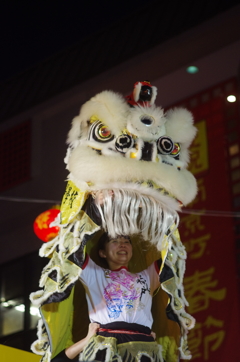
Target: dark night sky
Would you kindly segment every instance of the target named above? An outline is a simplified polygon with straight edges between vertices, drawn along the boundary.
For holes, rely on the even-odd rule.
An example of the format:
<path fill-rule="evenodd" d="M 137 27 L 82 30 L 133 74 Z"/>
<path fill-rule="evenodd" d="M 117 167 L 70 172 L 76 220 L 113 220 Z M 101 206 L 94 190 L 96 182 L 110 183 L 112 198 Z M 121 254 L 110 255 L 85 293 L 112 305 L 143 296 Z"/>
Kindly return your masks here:
<path fill-rule="evenodd" d="M 146 4 L 146 0 L 132 0 L 128 1 L 124 0 L 120 1 L 116 0 L 90 0 L 86 1 L 82 0 L 41 0 L 2 0 L 0 4 L 1 63 L 0 72 L 0 82 L 9 78 L 24 70 L 86 37 L 122 19 Z M 154 0 L 148 0 L 149 3 Z"/>

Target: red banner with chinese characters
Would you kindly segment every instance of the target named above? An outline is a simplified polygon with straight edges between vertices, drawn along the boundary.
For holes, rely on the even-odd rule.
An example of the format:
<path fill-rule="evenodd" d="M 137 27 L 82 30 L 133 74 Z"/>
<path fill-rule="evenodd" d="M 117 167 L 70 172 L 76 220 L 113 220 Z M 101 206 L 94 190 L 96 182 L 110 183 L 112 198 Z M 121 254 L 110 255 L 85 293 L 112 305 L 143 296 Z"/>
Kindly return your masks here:
<path fill-rule="evenodd" d="M 193 113 L 198 133 L 196 138 L 191 147 L 191 170 L 197 179 L 199 192 L 195 200 L 187 207 L 190 213 L 184 213 L 180 215 L 180 225 L 179 229 L 182 240 L 188 252 L 187 267 L 184 283 L 186 297 L 189 303 L 188 312 L 196 318 L 196 326 L 189 334 L 189 348 L 192 353 L 194 362 L 206 361 L 217 362 L 229 361 L 234 362 L 240 362 L 240 349 L 236 342 L 240 335 L 239 297 L 237 283 L 236 250 L 234 224 L 234 217 L 228 217 L 224 212 L 233 210 L 233 198 L 229 174 L 231 170 L 230 166 L 229 149 L 232 145 L 227 138 L 228 133 L 227 122 L 234 117 L 238 117 L 236 104 L 231 106 L 226 100 L 229 84 L 234 88 L 236 83 L 232 80 L 201 93 L 181 103 Z M 240 142 L 235 138 L 235 149 Z"/>

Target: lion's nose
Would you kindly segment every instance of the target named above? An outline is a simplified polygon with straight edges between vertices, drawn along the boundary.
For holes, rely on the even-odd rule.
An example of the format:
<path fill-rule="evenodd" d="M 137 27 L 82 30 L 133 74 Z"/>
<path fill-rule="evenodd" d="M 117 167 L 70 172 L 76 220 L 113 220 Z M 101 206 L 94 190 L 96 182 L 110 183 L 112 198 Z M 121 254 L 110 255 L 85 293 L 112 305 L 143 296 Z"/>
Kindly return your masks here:
<path fill-rule="evenodd" d="M 143 146 L 142 147 L 142 154 L 140 159 L 146 161 L 152 161 L 153 159 L 154 150 L 154 146 L 153 144 L 148 142 L 144 142 Z"/>
<path fill-rule="evenodd" d="M 153 122 L 153 119 L 148 117 L 142 117 L 140 120 L 141 122 L 147 126 L 151 126 Z"/>

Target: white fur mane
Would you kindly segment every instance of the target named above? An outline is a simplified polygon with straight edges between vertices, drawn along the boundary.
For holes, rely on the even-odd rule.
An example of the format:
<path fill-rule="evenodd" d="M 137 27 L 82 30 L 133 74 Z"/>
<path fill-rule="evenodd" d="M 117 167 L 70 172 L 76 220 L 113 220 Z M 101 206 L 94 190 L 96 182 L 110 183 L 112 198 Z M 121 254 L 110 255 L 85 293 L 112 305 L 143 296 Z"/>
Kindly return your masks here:
<path fill-rule="evenodd" d="M 156 200 L 148 196 L 142 195 L 137 192 L 132 190 L 114 189 L 114 193 L 112 197 L 107 189 L 97 192 L 96 204 L 101 215 L 103 227 L 112 237 L 116 237 L 118 235 L 131 235 L 140 233 L 144 240 L 148 240 L 157 247 L 158 250 L 163 250 L 166 246 L 167 241 L 165 237 L 169 232 L 171 227 L 177 227 L 179 219 L 177 212 L 169 210 Z M 104 201 L 102 206 L 99 202 L 98 194 L 101 192 Z"/>

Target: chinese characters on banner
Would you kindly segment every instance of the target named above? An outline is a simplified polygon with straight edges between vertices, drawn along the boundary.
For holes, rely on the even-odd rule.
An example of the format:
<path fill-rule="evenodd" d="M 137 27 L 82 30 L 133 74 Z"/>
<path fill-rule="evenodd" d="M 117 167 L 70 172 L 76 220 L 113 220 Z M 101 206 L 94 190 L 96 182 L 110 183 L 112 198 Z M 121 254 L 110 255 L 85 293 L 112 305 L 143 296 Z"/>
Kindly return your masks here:
<path fill-rule="evenodd" d="M 192 353 L 194 362 L 213 361 L 240 361 L 239 348 L 234 341 L 240 334 L 239 299 L 237 288 L 236 254 L 233 221 L 231 217 L 213 216 L 214 212 L 209 214 L 209 210 L 228 211 L 232 210 L 231 194 L 229 188 L 229 176 L 227 172 L 224 117 L 224 97 L 215 97 L 204 104 L 204 111 L 200 107 L 191 110 L 195 119 L 195 124 L 198 129 L 198 134 L 191 147 L 191 162 L 190 169 L 197 179 L 198 187 L 198 194 L 195 200 L 188 207 L 192 212 L 188 214 L 180 214 L 180 235 L 188 253 L 187 266 L 184 283 L 186 297 L 189 303 L 188 312 L 196 318 L 196 326 L 189 334 L 189 348 Z"/>

